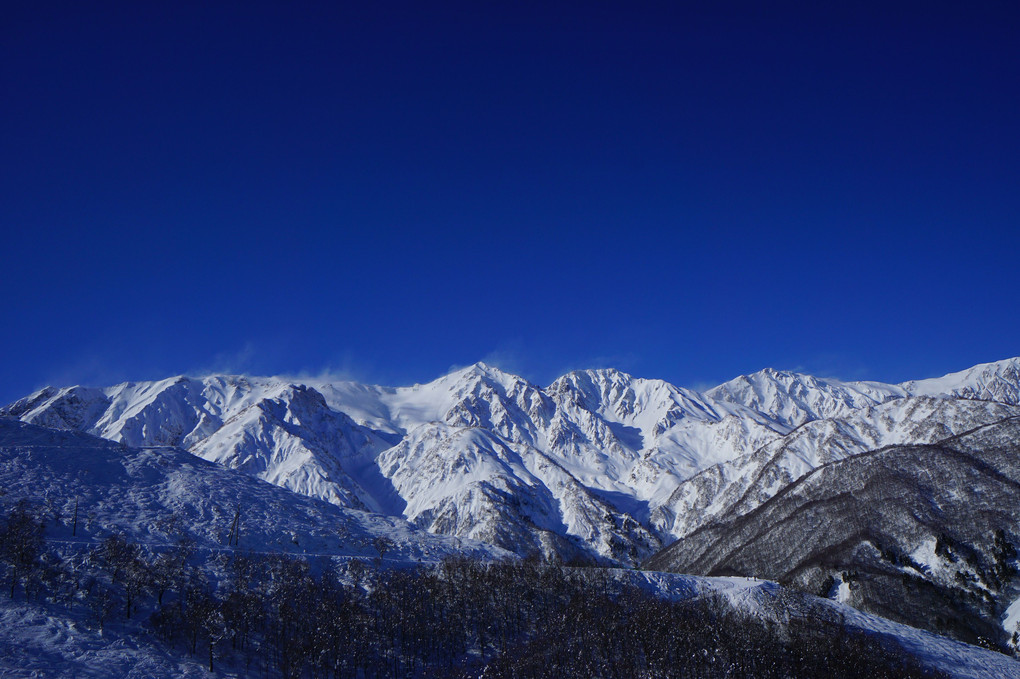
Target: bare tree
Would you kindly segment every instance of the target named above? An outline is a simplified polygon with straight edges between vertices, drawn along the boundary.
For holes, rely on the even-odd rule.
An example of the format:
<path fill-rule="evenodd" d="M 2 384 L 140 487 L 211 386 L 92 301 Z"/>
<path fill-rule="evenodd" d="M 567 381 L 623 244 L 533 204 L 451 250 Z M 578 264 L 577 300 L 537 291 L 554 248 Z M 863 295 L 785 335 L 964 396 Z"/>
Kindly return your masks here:
<path fill-rule="evenodd" d="M 17 585 L 26 582 L 29 577 L 40 565 L 39 559 L 44 543 L 44 523 L 35 516 L 27 502 L 21 500 L 0 529 L 0 557 L 9 567 L 10 597 L 14 597 Z"/>

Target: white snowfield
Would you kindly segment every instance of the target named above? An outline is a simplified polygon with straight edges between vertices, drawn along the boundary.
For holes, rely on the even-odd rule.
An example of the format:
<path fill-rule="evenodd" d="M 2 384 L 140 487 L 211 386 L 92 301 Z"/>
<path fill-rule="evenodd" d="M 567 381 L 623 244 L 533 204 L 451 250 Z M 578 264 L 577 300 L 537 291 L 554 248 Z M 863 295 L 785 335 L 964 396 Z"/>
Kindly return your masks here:
<path fill-rule="evenodd" d="M 0 597 L 0 676 L 10 679 L 56 677 L 147 679 L 162 677 L 205 678 L 211 676 L 228 676 L 218 673 L 211 675 L 199 659 L 180 654 L 172 655 L 165 649 L 139 636 L 109 631 L 102 635 L 80 620 L 60 615 L 41 606 Z"/>
<path fill-rule="evenodd" d="M 741 499 L 749 509 L 822 463 L 897 442 L 933 442 L 1014 413 L 1020 400 L 1020 359 L 1008 359 L 939 378 L 895 385 L 842 381 L 768 369 L 738 378 L 702 393 L 608 369 L 571 372 L 544 388 L 481 362 L 423 385 L 393 388 L 342 381 L 216 375 L 199 378 L 181 377 L 100 388 L 46 388 L 5 408 L 3 412 L 30 423 L 85 432 L 133 446 L 179 446 L 198 456 L 337 506 L 402 517 L 431 532 L 487 541 L 517 552 L 587 553 L 617 563 L 635 564 Z M 755 493 L 743 497 L 753 481 Z"/>

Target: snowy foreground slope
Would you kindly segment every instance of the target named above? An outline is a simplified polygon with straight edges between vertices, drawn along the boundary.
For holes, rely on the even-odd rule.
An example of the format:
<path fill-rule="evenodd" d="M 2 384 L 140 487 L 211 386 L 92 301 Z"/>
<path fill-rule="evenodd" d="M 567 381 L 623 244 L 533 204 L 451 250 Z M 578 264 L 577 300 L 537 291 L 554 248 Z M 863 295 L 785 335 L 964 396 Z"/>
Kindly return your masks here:
<path fill-rule="evenodd" d="M 90 627 L 82 620 L 37 604 L 13 601 L 0 596 L 0 677 L 102 677 L 130 679 L 151 679 L 155 677 L 182 677 L 187 678 L 210 677 L 209 673 L 200 660 L 182 655 L 174 655 L 158 645 L 138 636 L 107 631 L 105 635 Z"/>
<path fill-rule="evenodd" d="M 46 388 L 4 408 L 4 414 L 43 426 L 81 431 L 134 446 L 173 446 L 288 489 L 344 507 L 402 517 L 434 533 L 478 539 L 521 554 L 535 553 L 635 564 L 739 502 L 748 511 L 819 465 L 893 443 L 931 443 L 1015 413 L 1020 393 L 1020 358 L 982 365 L 944 378 L 895 385 L 841 381 L 766 369 L 701 393 L 611 370 L 573 371 L 543 389 L 517 376 L 480 363 L 419 386 L 392 388 L 338 381 L 234 376 L 182 377 L 102 388 Z"/>
<path fill-rule="evenodd" d="M 383 565 L 429 564 L 452 555 L 468 554 L 483 560 L 506 558 L 511 554 L 486 544 L 428 533 L 399 518 L 343 508 L 295 493 L 170 447 L 134 448 L 79 432 L 51 429 L 0 417 L 0 516 L 4 517 L 23 500 L 45 520 L 46 550 L 69 563 L 83 563 L 108 537 L 122 536 L 154 555 L 172 550 L 183 538 L 189 542 L 199 563 L 230 555 L 287 554 L 324 562 L 359 558 Z M 103 632 L 86 607 L 25 600 L 20 592 L 14 600 L 6 593 L 0 596 L 0 677 L 210 677 L 203 662 L 158 642 L 139 624 L 112 624 Z M 238 528 L 231 537 L 235 515 Z"/>

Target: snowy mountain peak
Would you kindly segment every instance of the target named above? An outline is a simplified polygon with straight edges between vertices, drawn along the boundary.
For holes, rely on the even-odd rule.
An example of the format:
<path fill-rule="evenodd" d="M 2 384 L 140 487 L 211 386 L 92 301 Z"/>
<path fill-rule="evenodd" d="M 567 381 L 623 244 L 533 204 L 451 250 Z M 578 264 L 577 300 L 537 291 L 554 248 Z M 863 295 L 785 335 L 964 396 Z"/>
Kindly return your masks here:
<path fill-rule="evenodd" d="M 996 401 L 1016 405 L 1020 404 L 1020 357 L 977 365 L 962 371 L 948 374 L 942 377 L 906 382 L 899 386 L 912 394 L 923 395 L 946 395 L 962 398 Z"/>
<path fill-rule="evenodd" d="M 477 362 L 471 365 L 453 371 L 425 385 L 417 385 L 427 387 L 434 385 L 448 385 L 479 382 L 483 381 L 495 384 L 508 385 L 520 382 L 526 382 L 524 378 L 482 362 Z"/>
<path fill-rule="evenodd" d="M 795 427 L 812 420 L 844 416 L 856 410 L 905 396 L 907 391 L 897 386 L 866 382 L 845 382 L 830 378 L 820 378 L 810 375 L 767 368 L 758 372 L 741 376 L 707 391 L 704 395 L 713 399 L 739 404 L 765 415 L 785 425 Z"/>
<path fill-rule="evenodd" d="M 579 379 L 585 378 L 593 382 L 601 384 L 628 384 L 634 381 L 635 378 L 630 374 L 614 368 L 596 368 L 592 369 L 584 369 L 571 371 L 559 379 L 568 378 L 575 381 Z"/>
<path fill-rule="evenodd" d="M 51 401 L 57 396 L 61 389 L 48 385 L 27 396 L 20 399 L 0 409 L 0 416 L 16 417 L 20 418 L 43 405 Z M 64 389 L 75 389 L 82 388 L 76 385 Z"/>

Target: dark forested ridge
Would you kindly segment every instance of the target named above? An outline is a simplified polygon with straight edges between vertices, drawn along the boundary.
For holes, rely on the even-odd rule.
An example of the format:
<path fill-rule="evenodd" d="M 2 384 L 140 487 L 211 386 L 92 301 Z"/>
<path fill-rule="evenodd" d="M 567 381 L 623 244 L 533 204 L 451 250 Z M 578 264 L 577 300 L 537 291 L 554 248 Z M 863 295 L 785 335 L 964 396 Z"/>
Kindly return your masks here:
<path fill-rule="evenodd" d="M 649 568 L 704 575 L 745 575 L 773 579 L 825 597 L 843 585 L 847 603 L 890 619 L 1005 651 L 1011 634 L 1002 628 L 1002 614 L 1020 591 L 1016 546 L 1020 541 L 1015 529 L 1020 523 L 1020 420 L 1011 418 L 932 445 L 892 446 L 825 465 L 788 487 L 760 507 L 745 514 L 732 510 L 711 524 L 682 539 L 648 561 Z"/>
<path fill-rule="evenodd" d="M 819 619 L 792 618 L 781 625 L 738 612 L 717 595 L 669 602 L 612 576 L 612 571 L 529 562 L 484 563 L 455 557 L 431 567 L 384 569 L 367 560 L 310 562 L 293 556 L 198 551 L 184 540 L 171 550 L 153 551 L 115 534 L 87 549 L 47 544 L 38 511 L 24 501 L 8 511 L 0 524 L 0 552 L 6 596 L 35 602 L 99 628 L 117 624 L 159 641 L 170 653 L 191 655 L 211 667 L 253 676 L 314 677 L 762 677 L 936 677 L 889 640 Z"/>

